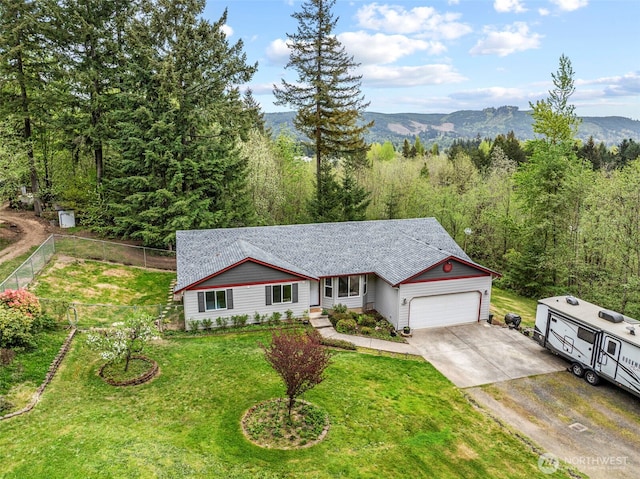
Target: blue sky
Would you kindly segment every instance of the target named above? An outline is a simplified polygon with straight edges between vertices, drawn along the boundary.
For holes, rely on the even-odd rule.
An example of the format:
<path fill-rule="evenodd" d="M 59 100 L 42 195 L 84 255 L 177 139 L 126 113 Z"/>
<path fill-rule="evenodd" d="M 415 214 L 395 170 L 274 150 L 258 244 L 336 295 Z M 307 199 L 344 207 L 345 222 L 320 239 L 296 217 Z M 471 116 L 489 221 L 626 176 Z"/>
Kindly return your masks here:
<path fill-rule="evenodd" d="M 524 110 L 529 109 L 529 102 L 547 97 L 551 85 L 551 73 L 557 71 L 559 56 L 564 53 L 571 60 L 575 75 L 576 92 L 571 99 L 579 116 L 625 116 L 640 121 L 640 0 L 398 0 L 392 1 L 338 0 L 332 12 L 339 18 L 335 33 L 350 55 L 361 64 L 357 72 L 362 75 L 362 91 L 371 111 L 387 113 L 446 113 L 464 109 L 475 110 L 512 104 Z M 288 109 L 273 105 L 272 86 L 280 83 L 282 78 L 295 83 L 297 72 L 284 69 L 288 59 L 286 33 L 296 33 L 298 23 L 290 15 L 300 10 L 301 0 L 207 0 L 205 17 L 215 22 L 228 7 L 226 31 L 231 44 L 242 38 L 249 63 L 258 62 L 258 71 L 249 86 L 265 112 L 282 111 Z"/>

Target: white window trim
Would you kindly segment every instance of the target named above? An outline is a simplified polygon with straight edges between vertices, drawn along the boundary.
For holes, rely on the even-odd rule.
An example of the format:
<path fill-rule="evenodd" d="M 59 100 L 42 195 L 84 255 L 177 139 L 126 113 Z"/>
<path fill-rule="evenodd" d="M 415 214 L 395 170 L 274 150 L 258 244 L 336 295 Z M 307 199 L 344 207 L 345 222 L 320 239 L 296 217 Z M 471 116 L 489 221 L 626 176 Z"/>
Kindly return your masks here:
<path fill-rule="evenodd" d="M 287 283 L 281 284 L 273 285 L 271 289 L 271 299 L 273 305 L 280 304 L 293 304 L 293 283 Z M 289 285 L 290 291 L 290 301 L 275 301 L 275 291 L 277 287 L 281 287 L 281 300 L 284 296 L 284 288 Z"/>
<path fill-rule="evenodd" d="M 226 288 L 221 290 L 207 291 L 205 293 L 205 311 L 218 311 L 227 310 L 228 301 Z M 222 292 L 224 293 L 225 301 L 225 307 L 223 308 L 217 308 L 219 307 L 212 308 L 208 308 L 208 306 L 207 295 L 210 293 L 214 294 L 214 298 L 215 298 L 214 302 L 217 307 L 218 303 L 217 294 L 218 292 Z"/>
<path fill-rule="evenodd" d="M 323 294 L 325 298 L 333 298 L 333 278 L 329 277 L 328 278 L 324 278 L 323 287 Z M 326 293 L 328 287 L 331 291 L 331 295 L 329 297 Z M 331 282 L 328 286 L 327 282 Z"/>
<path fill-rule="evenodd" d="M 338 298 L 355 298 L 361 296 L 361 285 L 360 283 L 361 279 L 361 275 L 347 275 L 338 277 Z M 339 285 L 340 278 L 347 278 L 347 295 L 341 295 Z M 358 279 L 358 294 L 351 294 L 351 279 L 355 277 L 359 278 Z"/>

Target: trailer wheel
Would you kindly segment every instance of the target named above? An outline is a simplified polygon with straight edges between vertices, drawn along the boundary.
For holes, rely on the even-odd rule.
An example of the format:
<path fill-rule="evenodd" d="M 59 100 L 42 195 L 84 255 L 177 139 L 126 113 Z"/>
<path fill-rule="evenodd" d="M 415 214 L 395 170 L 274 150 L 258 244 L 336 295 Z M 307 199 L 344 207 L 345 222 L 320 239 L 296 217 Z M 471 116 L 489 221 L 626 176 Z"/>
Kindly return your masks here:
<path fill-rule="evenodd" d="M 590 384 L 590 385 L 595 386 L 599 384 L 600 380 L 599 376 L 594 372 L 596 371 L 588 370 L 587 370 L 584 375 L 585 380 Z"/>
<path fill-rule="evenodd" d="M 580 378 L 584 376 L 585 372 L 583 366 L 579 363 L 576 362 L 572 364 L 570 369 L 572 373 L 576 376 Z"/>

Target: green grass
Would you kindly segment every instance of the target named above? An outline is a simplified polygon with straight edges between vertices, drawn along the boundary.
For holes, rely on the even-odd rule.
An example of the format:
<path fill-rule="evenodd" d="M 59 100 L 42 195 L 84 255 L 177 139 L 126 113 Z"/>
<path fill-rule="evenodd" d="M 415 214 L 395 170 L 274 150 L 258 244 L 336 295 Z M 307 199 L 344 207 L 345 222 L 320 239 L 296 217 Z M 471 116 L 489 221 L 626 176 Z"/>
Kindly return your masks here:
<path fill-rule="evenodd" d="M 131 314 L 145 313 L 156 317 L 167 301 L 170 283 L 176 277 L 174 272 L 157 271 L 115 264 L 69 258 L 54 257 L 29 288 L 40 298 L 45 308 L 49 300 L 61 300 L 76 303 L 77 325 L 81 328 L 109 325 Z M 182 308 L 175 308 L 177 317 Z M 72 313 L 69 320 L 76 321 Z"/>
<path fill-rule="evenodd" d="M 509 312 L 513 312 L 521 316 L 522 320 L 521 326 L 526 327 L 533 327 L 535 323 L 535 319 L 537 304 L 535 299 L 526 298 L 510 291 L 497 288 L 494 286 L 491 291 L 491 304 L 490 311 L 494 314 L 496 319 L 503 322 L 505 314 Z"/>
<path fill-rule="evenodd" d="M 0 282 L 5 280 L 9 276 L 30 257 L 38 247 L 34 246 L 27 252 L 11 260 L 0 263 Z"/>
<path fill-rule="evenodd" d="M 264 359 L 258 341 L 269 341 L 268 332 L 165 340 L 152 345 L 145 354 L 159 362 L 161 372 L 153 381 L 137 387 L 120 388 L 109 386 L 96 375 L 101 360 L 85 346 L 84 335 L 77 336 L 68 357 L 34 412 L 0 423 L 0 478 L 94 478 L 210 478 L 315 478 L 336 477 L 359 478 L 524 478 L 567 477 L 557 473 L 548 477 L 537 469 L 537 456 L 526 449 L 521 442 L 468 403 L 464 396 L 428 363 L 350 352 L 337 352 L 323 382 L 303 397 L 328 413 L 332 425 L 326 440 L 308 449 L 283 451 L 261 449 L 244 439 L 239 422 L 246 409 L 262 401 L 283 395 L 283 385 Z"/>
<path fill-rule="evenodd" d="M 0 366 L 0 395 L 6 395 L 7 399 L 16 406 L 14 410 L 25 406 L 31 396 L 43 381 L 51 363 L 58 353 L 69 331 L 61 329 L 51 331 L 41 331 L 36 336 L 36 348 L 18 352 L 10 365 Z"/>
<path fill-rule="evenodd" d="M 49 264 L 38 277 L 35 285 L 32 289 L 38 297 L 64 299 L 70 301 L 88 304 L 151 305 L 166 303 L 170 283 L 176 274 L 172 272 L 161 272 L 109 263 L 75 259 L 59 261 L 55 256 Z"/>

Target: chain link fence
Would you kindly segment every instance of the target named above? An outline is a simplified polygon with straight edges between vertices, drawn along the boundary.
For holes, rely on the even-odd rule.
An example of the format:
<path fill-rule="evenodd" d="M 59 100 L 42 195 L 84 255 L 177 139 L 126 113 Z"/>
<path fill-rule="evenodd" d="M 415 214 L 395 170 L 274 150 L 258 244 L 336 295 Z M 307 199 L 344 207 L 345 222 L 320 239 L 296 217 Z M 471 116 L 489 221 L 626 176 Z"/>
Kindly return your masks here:
<path fill-rule="evenodd" d="M 51 235 L 46 241 L 39 246 L 37 250 L 8 277 L 0 284 L 0 291 L 4 291 L 8 289 L 17 289 L 26 287 L 33 279 L 48 263 L 55 253 L 55 242 L 54 235 Z"/>
<path fill-rule="evenodd" d="M 153 318 L 161 331 L 168 328 L 183 328 L 182 322 L 184 321 L 183 306 L 179 304 L 157 305 L 121 305 L 99 304 L 85 304 L 45 298 L 38 298 L 44 313 L 60 322 L 68 322 L 70 326 L 74 327 L 80 330 L 86 330 L 92 328 L 109 328 L 115 323 L 124 321 L 127 317 L 146 315 Z"/>
<path fill-rule="evenodd" d="M 71 256 L 76 258 L 111 262 L 131 266 L 172 271 L 176 270 L 175 251 L 170 251 L 66 235 L 51 235 L 45 242 L 7 278 L 0 283 L 0 291 L 24 288 L 40 273 L 56 254 Z M 131 305 L 85 304 L 45 298 L 38 298 L 45 313 L 61 322 L 66 321 L 72 326 L 82 330 L 97 327 L 109 327 L 114 323 L 122 321 L 130 315 L 146 314 L 156 319 L 158 326 L 161 330 L 167 327 L 184 327 L 183 305 L 174 303 L 154 305 Z"/>
<path fill-rule="evenodd" d="M 171 251 L 117 243 L 74 236 L 58 235 L 51 235 L 31 256 L 0 284 L 0 290 L 25 288 L 48 263 L 55 254 L 62 254 L 84 259 L 112 262 L 120 264 L 156 269 L 175 271 L 176 267 L 175 251 Z"/>

